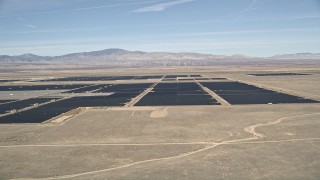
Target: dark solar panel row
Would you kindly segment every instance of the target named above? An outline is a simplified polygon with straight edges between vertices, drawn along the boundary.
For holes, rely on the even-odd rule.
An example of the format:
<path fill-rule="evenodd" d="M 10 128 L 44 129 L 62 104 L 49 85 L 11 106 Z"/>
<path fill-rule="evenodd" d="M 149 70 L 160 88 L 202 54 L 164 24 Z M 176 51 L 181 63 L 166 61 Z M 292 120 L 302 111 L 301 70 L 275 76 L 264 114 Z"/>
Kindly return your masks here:
<path fill-rule="evenodd" d="M 0 80 L 0 83 L 8 82 L 12 82 L 17 81 L 19 80 Z"/>
<path fill-rule="evenodd" d="M 37 90 L 59 90 L 72 89 L 79 88 L 84 86 L 86 85 L 17 85 L 13 86 L 0 86 L 0 91 L 20 91 Z"/>
<path fill-rule="evenodd" d="M 192 78 L 187 78 L 183 79 L 179 79 L 178 81 L 194 81 L 194 79 Z"/>
<path fill-rule="evenodd" d="M 139 101 L 136 105 L 137 106 L 151 106 L 172 105 L 216 105 L 219 103 L 204 91 L 195 83 L 159 83 L 154 88 L 152 92 L 150 92 Z"/>
<path fill-rule="evenodd" d="M 114 76 L 116 77 L 112 77 L 111 80 L 131 80 L 137 78 L 137 76 Z"/>
<path fill-rule="evenodd" d="M 18 101 L 16 101 L 11 103 L 1 104 L 0 107 L 0 114 L 4 114 L 10 112 L 12 110 L 16 110 L 23 109 L 29 107 L 30 107 L 36 104 L 40 104 L 44 103 L 49 102 L 52 100 L 56 100 L 59 98 L 33 98 L 24 100 Z"/>
<path fill-rule="evenodd" d="M 221 97 L 231 104 L 264 104 L 295 103 L 316 103 L 317 101 L 312 100 L 299 97 L 278 92 L 265 89 L 243 83 L 237 82 L 203 82 L 202 85 L 208 88 L 213 91 Z"/>
<path fill-rule="evenodd" d="M 195 78 L 195 80 L 211 80 L 208 78 Z"/>
<path fill-rule="evenodd" d="M 90 85 L 87 85 L 81 88 L 76 89 L 64 92 L 65 93 L 84 93 L 90 91 L 98 90 L 104 88 L 108 86 L 111 86 L 109 85 L 103 84 L 105 85 L 92 85 L 94 86 Z"/>
<path fill-rule="evenodd" d="M 215 91 L 232 90 L 238 91 L 241 90 L 262 90 L 262 88 L 259 88 L 255 86 L 246 84 L 245 83 L 235 82 L 202 82 L 201 84 L 207 87 L 211 90 Z"/>
<path fill-rule="evenodd" d="M 130 102 L 132 98 L 136 97 L 144 90 L 152 85 L 151 83 L 147 83 L 143 84 L 126 84 L 104 85 L 94 85 L 91 89 L 91 86 L 72 91 L 75 92 L 86 91 L 86 90 L 98 88 L 101 86 L 105 87 L 98 92 L 116 92 L 109 96 L 96 96 L 78 97 L 74 97 L 67 99 L 55 102 L 34 108 L 23 112 L 19 112 L 11 115 L 5 116 L 0 118 L 0 123 L 40 123 L 76 108 L 81 107 L 111 106 L 122 106 L 126 103 Z M 15 110 L 18 106 L 22 106 L 24 104 L 34 104 L 34 103 L 30 98 L 27 102 L 21 103 L 21 100 L 19 105 L 15 104 Z M 6 109 L 11 109 L 12 104 L 11 107 Z"/>
<path fill-rule="evenodd" d="M 227 80 L 227 78 L 211 78 L 211 80 Z"/>
<path fill-rule="evenodd" d="M 53 79 L 39 80 L 43 82 L 59 81 L 104 81 L 109 80 L 113 77 L 111 76 L 106 76 L 90 77 L 84 77 L 80 76 L 82 77 L 71 77 L 59 78 Z"/>
<path fill-rule="evenodd" d="M 158 79 L 163 77 L 161 76 L 103 76 L 89 77 L 85 77 L 79 76 L 81 77 L 72 77 L 58 78 L 54 79 L 40 80 L 44 82 L 57 81 L 101 81 L 118 80 L 124 80 L 141 79 Z"/>
<path fill-rule="evenodd" d="M 0 100 L 0 104 L 11 102 L 12 102 L 17 100 Z"/>
<path fill-rule="evenodd" d="M 40 123 L 79 107 L 86 107 L 109 106 L 123 106 L 128 100 L 136 95 L 136 93 L 116 93 L 109 96 L 101 96 L 79 97 L 75 97 L 51 103 L 35 108 L 25 111 L 16 113 L 11 115 L 0 117 L 0 124 L 15 123 Z"/>
<path fill-rule="evenodd" d="M 160 81 L 178 81 L 175 79 L 171 79 L 173 78 L 169 79 L 170 78 L 165 78 Z"/>
<path fill-rule="evenodd" d="M 101 89 L 95 92 L 97 93 L 102 92 L 102 93 L 113 92 L 135 92 L 139 93 L 143 91 L 147 88 L 148 88 L 153 84 L 151 83 L 145 83 L 141 84 L 117 84 L 106 87 Z"/>
<path fill-rule="evenodd" d="M 136 79 L 159 79 L 163 77 L 164 76 L 142 76 L 135 78 Z"/>
<path fill-rule="evenodd" d="M 138 102 L 135 106 L 160 106 L 179 105 L 218 105 L 219 103 L 210 96 L 208 95 L 185 95 L 169 94 L 153 93 L 149 93 Z"/>
<path fill-rule="evenodd" d="M 165 78 L 172 78 L 185 77 L 190 77 L 187 75 L 166 75 Z"/>

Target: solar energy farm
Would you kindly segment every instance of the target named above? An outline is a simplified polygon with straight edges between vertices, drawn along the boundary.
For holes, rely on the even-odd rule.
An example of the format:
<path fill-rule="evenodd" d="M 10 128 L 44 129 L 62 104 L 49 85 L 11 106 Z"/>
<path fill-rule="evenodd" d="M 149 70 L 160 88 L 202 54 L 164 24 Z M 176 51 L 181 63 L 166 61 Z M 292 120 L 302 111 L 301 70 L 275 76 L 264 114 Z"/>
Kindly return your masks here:
<path fill-rule="evenodd" d="M 223 105 L 212 94 L 221 97 L 223 101 L 230 105 L 247 104 L 275 104 L 298 103 L 318 103 L 318 101 L 306 98 L 270 90 L 240 82 L 229 80 L 225 78 L 206 78 L 199 75 L 159 75 L 157 76 L 118 76 L 84 77 L 71 77 L 41 80 L 40 82 L 79 82 L 94 81 L 107 82 L 110 80 L 126 80 L 130 82 L 130 80 L 151 80 L 156 81 L 151 83 L 109 84 L 73 84 L 63 85 L 59 84 L 51 85 L 6 85 L 0 86 L 0 91 L 12 91 L 11 97 L 15 92 L 36 91 L 57 90 L 60 92 L 37 97 L 22 99 L 1 99 L 0 110 L 0 124 L 13 123 L 42 123 L 78 108 L 95 107 L 134 106 L 175 106 L 198 105 Z M 172 82 L 163 81 L 167 79 L 173 79 Z"/>
<path fill-rule="evenodd" d="M 234 179 L 250 177 L 263 177 L 267 179 L 303 176 L 313 179 L 318 176 L 319 163 L 312 160 L 319 159 L 320 126 L 319 122 L 320 102 L 319 85 L 315 85 L 320 79 L 316 71 L 271 73 L 264 71 L 251 72 L 247 71 L 219 72 L 194 70 L 193 73 L 184 72 L 174 73 L 169 69 L 154 71 L 149 71 L 142 73 L 116 75 L 99 73 L 86 73 L 82 75 L 65 73 L 55 77 L 30 73 L 27 78 L 23 72 L 20 78 L 1 77 L 0 96 L 0 179 L 152 179 Z"/>

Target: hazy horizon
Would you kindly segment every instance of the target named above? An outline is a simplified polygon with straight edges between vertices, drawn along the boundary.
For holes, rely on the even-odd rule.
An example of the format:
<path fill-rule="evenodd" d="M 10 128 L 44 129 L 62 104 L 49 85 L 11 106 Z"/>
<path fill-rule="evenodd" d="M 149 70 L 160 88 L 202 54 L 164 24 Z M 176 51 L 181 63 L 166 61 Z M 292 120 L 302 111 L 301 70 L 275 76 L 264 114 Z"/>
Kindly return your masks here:
<path fill-rule="evenodd" d="M 112 48 L 119 48 L 134 51 L 159 52 L 187 52 L 224 55 L 243 54 L 243 55 L 265 57 L 280 54 L 302 53 L 306 52 L 319 53 L 320 41 L 320 3 L 316 0 L 272 0 L 266 1 L 258 0 L 228 1 L 204 0 L 111 0 L 107 2 L 100 0 L 72 0 L 68 1 L 58 0 L 49 0 L 45 1 L 35 0 L 2 0 L 0 4 L 0 23 L 7 26 L 0 26 L 0 55 L 18 55 L 29 53 L 44 56 L 54 56 L 72 53 L 94 51 Z"/>
<path fill-rule="evenodd" d="M 267 56 L 252 56 L 245 54 L 222 54 L 204 53 L 195 52 L 177 51 L 178 52 L 170 51 L 167 52 L 163 51 L 148 51 L 138 50 L 134 50 L 119 48 L 108 48 L 106 49 L 99 49 L 91 51 L 72 52 L 68 53 L 53 55 L 40 54 L 30 53 L 26 52 L 26 53 L 10 55 L 11 54 L 0 54 L 1 55 L 18 56 L 22 55 L 31 54 L 41 56 L 46 56 L 51 57 L 58 56 L 62 56 L 70 54 L 82 53 L 86 53 L 91 52 L 108 50 L 112 49 L 117 50 L 115 49 L 123 50 L 131 52 L 136 52 L 153 53 L 177 53 L 175 54 L 183 53 L 200 54 L 217 55 L 226 56 L 241 55 L 251 57 L 260 57 L 262 58 L 267 57 L 265 58 L 280 55 L 291 55 L 289 54 L 274 54 Z M 308 53 L 315 54 L 319 54 L 320 52 L 296 52 L 290 54 L 303 54 Z"/>

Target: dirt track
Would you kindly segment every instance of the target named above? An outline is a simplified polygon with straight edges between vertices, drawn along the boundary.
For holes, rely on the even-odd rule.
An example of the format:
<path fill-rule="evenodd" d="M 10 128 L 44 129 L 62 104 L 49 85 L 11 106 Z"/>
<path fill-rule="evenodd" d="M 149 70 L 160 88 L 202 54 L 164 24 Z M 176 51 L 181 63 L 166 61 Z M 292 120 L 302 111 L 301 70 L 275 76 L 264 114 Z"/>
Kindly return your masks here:
<path fill-rule="evenodd" d="M 25 125 L 0 125 L 0 178 L 5 179 L 171 179 L 246 179 L 315 179 L 319 178 L 320 158 L 319 150 L 320 144 L 320 104 L 275 104 L 273 105 L 239 105 L 217 106 L 178 106 L 156 107 L 133 107 L 87 108 L 79 114 L 66 120 L 59 124 Z M 238 78 L 239 80 L 266 85 L 268 87 L 274 87 L 303 95 L 319 96 L 319 75 L 299 77 L 297 81 L 304 83 L 293 85 L 290 77 L 270 78 L 248 77 L 242 72 L 231 73 L 220 73 L 220 77 Z M 205 76 L 218 77 L 216 73 L 209 73 Z"/>

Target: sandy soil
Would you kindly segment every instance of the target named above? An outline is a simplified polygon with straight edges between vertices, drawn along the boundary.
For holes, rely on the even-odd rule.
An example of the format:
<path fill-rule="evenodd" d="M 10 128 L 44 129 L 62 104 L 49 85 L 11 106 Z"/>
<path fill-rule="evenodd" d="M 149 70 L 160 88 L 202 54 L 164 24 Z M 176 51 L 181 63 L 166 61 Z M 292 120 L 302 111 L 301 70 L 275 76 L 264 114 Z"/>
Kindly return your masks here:
<path fill-rule="evenodd" d="M 156 107 L 129 107 L 87 108 L 79 114 L 73 117 L 58 119 L 59 123 L 55 124 L 45 124 L 27 125 L 23 124 L 9 125 L 0 125 L 0 179 L 318 179 L 320 175 L 320 104 L 278 104 L 276 105 L 239 105 L 217 106 L 178 106 Z M 212 77 L 225 77 L 258 84 L 298 95 L 311 97 L 317 99 L 320 94 L 320 86 L 319 67 L 284 67 L 273 68 L 267 67 L 229 67 L 224 69 L 199 67 L 193 68 L 180 68 L 140 71 L 140 74 L 170 73 L 174 74 L 187 72 Z M 247 76 L 246 73 L 272 71 L 276 70 L 313 73 L 311 76 L 261 77 Z M 31 77 L 36 76 L 45 77 L 53 72 L 47 71 L 39 72 L 26 72 L 16 75 Z M 104 71 L 85 70 L 83 74 L 104 74 Z M 124 70 L 117 69 L 114 74 L 126 74 Z M 61 70 L 59 76 L 74 73 Z M 112 74 L 110 70 L 106 70 L 105 74 Z M 10 75 L 6 74 L 3 78 Z"/>

